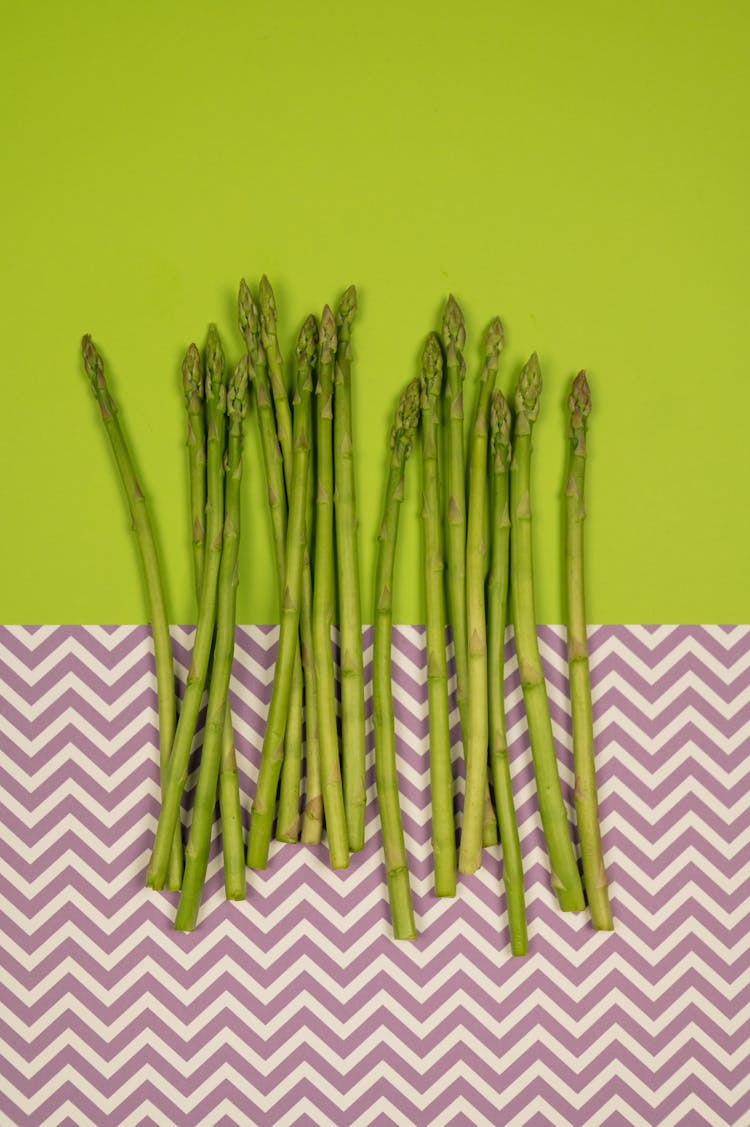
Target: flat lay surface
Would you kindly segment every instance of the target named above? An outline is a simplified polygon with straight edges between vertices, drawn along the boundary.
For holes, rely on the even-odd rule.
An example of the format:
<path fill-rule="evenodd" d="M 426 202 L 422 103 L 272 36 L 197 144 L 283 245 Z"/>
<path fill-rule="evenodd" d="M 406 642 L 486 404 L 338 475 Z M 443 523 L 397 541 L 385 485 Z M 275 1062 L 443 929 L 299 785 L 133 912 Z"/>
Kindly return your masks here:
<path fill-rule="evenodd" d="M 274 846 L 268 872 L 249 874 L 247 902 L 226 904 L 216 839 L 199 927 L 191 936 L 172 933 L 172 897 L 143 887 L 157 811 L 155 687 L 147 630 L 129 627 L 1 629 L 0 634 L 0 774 L 5 826 L 0 854 L 3 1076 L 0 1115 L 9 1124 L 339 1124 L 498 1124 L 632 1124 L 741 1124 L 750 1121 L 747 1026 L 750 991 L 750 916 L 745 889 L 750 855 L 747 740 L 750 729 L 750 630 L 746 628 L 601 627 L 591 632 L 594 713 L 600 758 L 601 820 L 616 932 L 596 935 L 585 914 L 561 915 L 550 890 L 515 660 L 506 644 L 509 736 L 527 888 L 530 955 L 511 959 L 497 846 L 486 851 L 483 870 L 460 880 L 456 901 L 434 900 L 428 817 L 427 705 L 424 630 L 408 626 L 394 630 L 393 667 L 405 830 L 420 939 L 399 945 L 391 939 L 372 777 L 370 692 L 371 629 L 365 630 L 370 785 L 365 849 L 344 873 L 331 873 L 320 847 Z M 238 632 L 232 691 L 243 806 L 247 810 L 257 766 L 277 630 L 241 627 Z M 541 640 L 567 803 L 572 782 L 564 648 L 560 629 L 542 628 Z M 193 630 L 174 630 L 175 652 L 183 674 Z"/>

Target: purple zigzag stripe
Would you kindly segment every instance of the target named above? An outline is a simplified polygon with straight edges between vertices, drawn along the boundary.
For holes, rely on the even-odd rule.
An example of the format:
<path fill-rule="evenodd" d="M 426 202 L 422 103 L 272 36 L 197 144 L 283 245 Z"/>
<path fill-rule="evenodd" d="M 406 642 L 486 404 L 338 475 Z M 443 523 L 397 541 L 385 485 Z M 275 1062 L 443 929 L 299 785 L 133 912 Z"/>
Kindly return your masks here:
<path fill-rule="evenodd" d="M 528 961 L 510 960 L 500 850 L 486 851 L 484 873 L 460 880 L 457 900 L 437 905 L 432 896 L 428 786 L 415 777 L 428 771 L 427 718 L 417 719 L 427 688 L 397 663 L 425 664 L 424 630 L 393 630 L 393 651 L 402 789 L 419 816 L 403 816 L 408 846 L 428 851 L 410 866 L 427 891 L 413 897 L 423 928 L 415 945 L 396 945 L 389 937 L 379 828 L 374 803 L 367 812 L 369 842 L 344 873 L 329 872 L 326 849 L 278 848 L 264 873 L 249 873 L 249 900 L 244 909 L 223 902 L 221 865 L 208 881 L 207 895 L 220 897 L 191 937 L 169 931 L 170 898 L 144 890 L 144 872 L 157 815 L 153 667 L 147 627 L 93 633 L 85 627 L 56 627 L 33 650 L 25 631 L 4 627 L 0 639 L 15 667 L 0 667 L 0 682 L 24 704 L 14 709 L 0 690 L 0 744 L 7 768 L 1 776 L 0 892 L 6 906 L 0 955 L 0 1002 L 15 1018 L 0 1029 L 0 1039 L 27 1067 L 0 1064 L 0 1116 L 10 1124 L 29 1121 L 16 1102 L 36 1099 L 43 1083 L 50 1091 L 31 1117 L 41 1123 L 68 1101 L 80 1114 L 101 1122 L 100 1106 L 78 1091 L 76 1072 L 115 1107 L 107 1121 L 116 1124 L 150 1100 L 165 1118 L 191 1127 L 227 1097 L 241 1121 L 274 1122 L 307 1096 L 319 1121 L 347 1124 L 386 1096 L 410 1122 L 429 1124 L 458 1098 L 491 1122 L 522 1115 L 532 1099 L 545 1098 L 554 1124 L 581 1123 L 619 1094 L 633 1118 L 657 1124 L 685 1100 L 705 1103 L 717 1125 L 744 1121 L 750 1114 L 748 1095 L 724 1098 L 748 1072 L 750 911 L 741 874 L 750 862 L 750 844 L 736 844 L 749 827 L 746 741 L 737 737 L 750 720 L 750 628 L 734 636 L 700 627 L 675 627 L 656 643 L 630 627 L 596 627 L 589 633 L 596 717 L 608 719 L 596 737 L 603 832 L 618 931 L 598 938 L 583 917 L 561 917 L 551 897 L 534 785 L 519 808 L 532 949 Z M 265 706 L 272 693 L 241 662 L 269 671 L 276 658 L 270 627 L 238 629 L 232 707 L 255 738 L 237 737 L 243 816 L 247 819 L 263 726 L 249 693 Z M 519 697 L 507 715 L 515 734 L 510 750 L 516 793 L 532 781 L 524 713 L 510 638 L 506 646 L 506 693 Z M 546 626 L 540 630 L 556 725 L 569 732 L 564 631 Z M 517 1061 L 502 1043 L 478 1054 L 465 1038 L 486 1043 L 486 1014 L 514 1019 L 514 1035 L 532 1039 Z M 207 1010 L 222 991 L 234 1001 L 188 1037 L 184 1025 Z M 110 1076 L 102 1070 L 140 1034 L 147 1043 Z M 244 1078 L 198 1093 L 200 1084 L 227 1065 Z M 177 665 L 189 663 L 193 630 L 174 630 Z M 282 1052 L 267 1078 L 247 1070 L 248 1050 L 265 1059 Z M 71 647 L 83 649 L 118 678 L 109 687 Z M 162 1088 L 145 1079 L 126 1095 L 124 1087 L 147 1064 L 167 1082 Z M 572 755 L 558 746 L 571 818 Z M 41 745 L 35 753 L 12 746 L 10 726 Z M 41 699 L 67 675 L 72 686 L 41 708 Z M 33 812 L 43 802 L 50 808 L 35 826 L 12 810 Z M 51 666 L 35 686 L 23 677 L 42 661 Z M 134 731 L 115 754 L 111 745 L 127 722 Z M 92 1016 L 105 1028 L 125 1022 L 116 1036 L 98 1034 Z M 339 1100 L 322 1095 L 317 1078 L 324 1076 Z M 50 840 L 33 863 L 23 851 L 36 850 L 43 835 Z M 580 1068 L 563 1063 L 584 1053 L 594 1055 Z M 464 774 L 460 747 L 455 747 L 454 777 Z M 372 732 L 368 733 L 368 779 L 373 780 Z M 458 1074 L 442 1092 L 446 1069 L 458 1064 Z M 67 708 L 63 731 L 45 734 Z M 215 1047 L 199 1068 L 191 1062 L 211 1044 Z M 89 1047 L 83 1054 L 68 1043 L 73 1034 Z M 120 712 L 105 722 L 99 701 Z M 120 776 L 110 791 L 95 779 Z M 342 1075 L 332 1063 L 332 1055 L 348 1061 Z M 623 1035 L 639 1045 L 638 1054 L 622 1046 Z M 286 1083 L 290 1068 L 301 1068 L 296 1084 Z M 171 1083 L 182 1096 L 175 1104 L 165 1088 Z M 677 785 L 687 789 L 684 799 L 670 801 Z M 346 1038 L 331 1026 L 348 1021 Z M 403 1046 L 423 1063 L 413 1068 Z M 644 668 L 629 669 L 627 652 Z M 456 713 L 452 739 L 461 737 Z"/>

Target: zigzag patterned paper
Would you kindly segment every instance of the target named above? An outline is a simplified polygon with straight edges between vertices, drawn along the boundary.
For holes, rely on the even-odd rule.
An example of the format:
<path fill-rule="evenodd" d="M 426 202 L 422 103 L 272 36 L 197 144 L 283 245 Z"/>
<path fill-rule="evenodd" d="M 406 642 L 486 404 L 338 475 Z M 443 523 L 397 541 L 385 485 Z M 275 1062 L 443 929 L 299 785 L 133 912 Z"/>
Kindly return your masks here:
<path fill-rule="evenodd" d="M 174 896 L 146 892 L 144 876 L 158 809 L 156 699 L 150 636 L 144 627 L 0 627 L 0 1074 L 0 1122 L 5 1125 L 343 1125 L 651 1125 L 750 1124 L 750 627 L 602 627 L 590 632 L 603 837 L 617 931 L 612 936 L 594 934 L 585 915 L 563 916 L 549 890 L 517 670 L 508 642 L 506 691 L 513 774 L 526 871 L 531 953 L 527 959 L 510 958 L 498 847 L 486 851 L 482 872 L 460 881 L 457 901 L 437 901 L 431 896 L 425 648 L 421 627 L 394 631 L 394 689 L 404 813 L 420 939 L 397 945 L 390 937 L 372 767 L 371 690 L 368 684 L 369 798 L 366 848 L 343 874 L 328 871 L 323 848 L 275 846 L 267 873 L 250 875 L 247 903 L 225 904 L 217 837 L 199 929 L 191 936 L 171 932 Z M 249 808 L 270 694 L 277 629 L 241 628 L 231 686 L 244 807 Z M 546 627 L 540 631 L 566 800 L 571 801 L 571 752 L 563 631 Z M 184 678 L 193 630 L 174 629 L 179 676 Z M 373 639 L 367 630 L 365 658 L 369 671 Z"/>

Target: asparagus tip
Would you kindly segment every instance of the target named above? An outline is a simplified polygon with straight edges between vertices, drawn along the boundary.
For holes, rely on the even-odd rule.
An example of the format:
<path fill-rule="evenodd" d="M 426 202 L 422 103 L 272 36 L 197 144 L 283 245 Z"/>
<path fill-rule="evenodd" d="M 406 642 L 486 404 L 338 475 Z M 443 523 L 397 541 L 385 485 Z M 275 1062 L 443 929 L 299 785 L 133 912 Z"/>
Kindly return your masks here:
<path fill-rule="evenodd" d="M 82 339 L 81 345 L 84 367 L 87 374 L 93 385 L 100 380 L 103 374 L 103 362 L 101 356 L 94 345 L 90 334 L 85 334 Z"/>
<path fill-rule="evenodd" d="M 189 405 L 195 397 L 202 400 L 204 392 L 202 364 L 200 352 L 195 343 L 191 343 L 186 352 L 182 365 L 183 385 L 186 403 Z"/>
<path fill-rule="evenodd" d="M 259 285 L 259 300 L 262 318 L 266 329 L 274 326 L 277 318 L 277 310 L 274 292 L 269 279 L 266 274 L 262 275 Z"/>
<path fill-rule="evenodd" d="M 239 285 L 238 304 L 238 322 L 240 331 L 249 350 L 257 341 L 258 329 L 258 320 L 259 316 L 258 309 L 246 280 L 242 278 Z"/>
<path fill-rule="evenodd" d="M 492 449 L 495 460 L 495 468 L 499 472 L 507 468 L 510 462 L 511 446 L 511 417 L 509 408 L 505 397 L 500 389 L 496 388 L 493 392 L 490 403 L 490 422 Z"/>
<path fill-rule="evenodd" d="M 539 410 L 539 403 L 542 386 L 542 377 L 537 353 L 533 352 L 520 373 L 515 395 L 515 406 L 517 414 L 524 414 L 529 422 L 533 422 L 537 418 Z"/>
<path fill-rule="evenodd" d="M 443 370 L 442 352 L 437 334 L 433 332 L 428 335 L 423 350 L 421 364 L 421 384 L 423 397 L 439 395 L 441 390 Z"/>
<path fill-rule="evenodd" d="M 450 294 L 447 301 L 442 322 L 442 337 L 444 345 L 447 351 L 454 354 L 463 349 L 466 339 L 465 325 L 462 311 L 453 294 Z"/>
<path fill-rule="evenodd" d="M 577 453 L 585 454 L 585 437 L 587 425 L 587 420 L 591 410 L 591 394 L 585 371 L 581 370 L 574 380 L 568 402 L 568 406 L 570 413 L 570 423 L 569 436 L 576 444 Z"/>
<path fill-rule="evenodd" d="M 321 317 L 319 334 L 320 360 L 323 363 L 329 363 L 332 361 L 337 345 L 336 327 L 333 312 L 327 303 L 323 310 Z"/>
<path fill-rule="evenodd" d="M 240 358 L 233 371 L 228 384 L 226 402 L 226 413 L 231 418 L 244 418 L 247 408 L 247 387 L 250 371 L 249 358 L 247 354 Z"/>
<path fill-rule="evenodd" d="M 348 330 L 351 325 L 358 308 L 356 287 L 352 284 L 345 291 L 340 301 L 336 314 L 336 324 L 339 330 Z"/>
<path fill-rule="evenodd" d="M 317 353 L 318 328 L 316 319 L 313 314 L 309 314 L 300 330 L 296 349 L 299 366 L 314 367 Z"/>
<path fill-rule="evenodd" d="M 419 378 L 415 377 L 407 385 L 402 394 L 397 408 L 391 433 L 391 446 L 394 450 L 398 449 L 404 458 L 408 457 L 411 451 L 419 421 L 421 406 L 421 383 Z"/>
<path fill-rule="evenodd" d="M 499 358 L 499 354 L 502 350 L 504 346 L 504 330 L 502 322 L 498 315 L 491 322 L 488 328 L 486 340 L 486 355 L 491 366 L 496 366 Z"/>
<path fill-rule="evenodd" d="M 589 416 L 591 409 L 591 394 L 585 371 L 581 370 L 574 379 L 570 396 L 568 402 L 568 406 L 571 414 L 578 414 L 583 420 Z"/>
<path fill-rule="evenodd" d="M 216 383 L 226 384 L 226 376 L 225 357 L 216 325 L 211 323 L 208 329 L 206 348 L 206 392 Z"/>

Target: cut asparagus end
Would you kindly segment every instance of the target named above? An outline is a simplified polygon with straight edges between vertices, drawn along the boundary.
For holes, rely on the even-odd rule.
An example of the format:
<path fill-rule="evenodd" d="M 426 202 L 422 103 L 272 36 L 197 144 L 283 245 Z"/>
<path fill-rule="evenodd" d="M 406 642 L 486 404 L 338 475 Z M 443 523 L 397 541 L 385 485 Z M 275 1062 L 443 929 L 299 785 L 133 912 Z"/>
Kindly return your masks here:
<path fill-rule="evenodd" d="M 542 381 L 541 371 L 537 355 L 535 351 L 521 370 L 515 395 L 515 407 L 518 415 L 524 415 L 529 423 L 534 422 L 538 416 Z"/>
<path fill-rule="evenodd" d="M 495 472 L 502 472 L 507 469 L 510 463 L 511 449 L 511 414 L 505 397 L 500 389 L 495 389 L 492 394 L 490 406 L 490 424 L 492 449 Z"/>
<path fill-rule="evenodd" d="M 421 382 L 423 406 L 427 397 L 438 397 L 441 391 L 443 374 L 443 361 L 439 338 L 436 333 L 431 333 L 427 338 L 423 350 L 421 362 Z"/>

